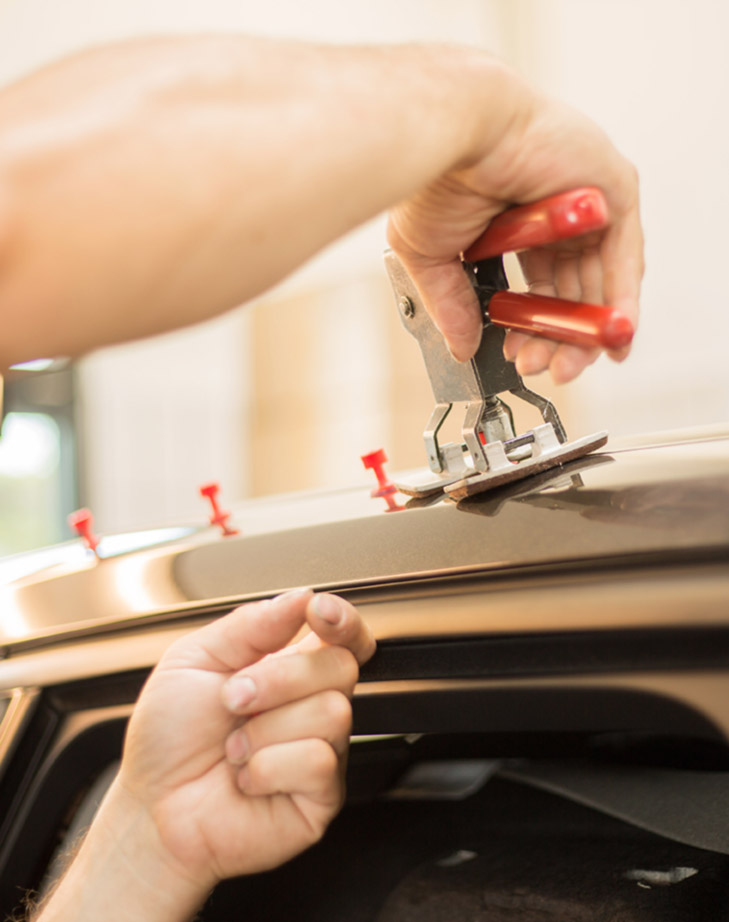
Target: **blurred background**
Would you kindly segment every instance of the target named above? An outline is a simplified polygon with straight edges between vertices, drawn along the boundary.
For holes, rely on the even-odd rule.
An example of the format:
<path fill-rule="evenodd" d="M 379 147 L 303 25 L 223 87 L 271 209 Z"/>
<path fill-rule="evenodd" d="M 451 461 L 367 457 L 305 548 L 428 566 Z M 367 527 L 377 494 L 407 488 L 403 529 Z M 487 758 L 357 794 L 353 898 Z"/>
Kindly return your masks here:
<path fill-rule="evenodd" d="M 102 534 L 206 517 L 198 485 L 220 480 L 226 504 L 250 496 L 369 482 L 359 455 L 384 446 L 395 470 L 425 464 L 421 433 L 433 405 L 418 347 L 400 326 L 382 263 L 385 219 L 378 219 L 336 244 L 260 300 L 214 322 L 155 340 L 99 351 L 74 367 L 10 373 L 5 382 L 6 415 L 0 447 L 0 556 L 69 537 L 65 515 L 80 504 L 91 506 Z M 529 386 L 555 400 L 572 438 L 605 428 L 614 436 L 704 425 L 729 419 L 729 317 L 720 269 L 725 257 L 729 203 L 729 132 L 725 117 L 729 75 L 729 6 L 721 0 L 409 0 L 268 0 L 267 4 L 229 0 L 64 0 L 0 0 L 0 85 L 74 50 L 102 42 L 151 33 L 235 31 L 344 43 L 448 40 L 482 46 L 508 61 L 542 89 L 588 112 L 639 167 L 648 255 L 641 323 L 631 358 L 620 367 L 603 358 L 571 385 L 555 389 L 544 375 L 526 380 Z"/>

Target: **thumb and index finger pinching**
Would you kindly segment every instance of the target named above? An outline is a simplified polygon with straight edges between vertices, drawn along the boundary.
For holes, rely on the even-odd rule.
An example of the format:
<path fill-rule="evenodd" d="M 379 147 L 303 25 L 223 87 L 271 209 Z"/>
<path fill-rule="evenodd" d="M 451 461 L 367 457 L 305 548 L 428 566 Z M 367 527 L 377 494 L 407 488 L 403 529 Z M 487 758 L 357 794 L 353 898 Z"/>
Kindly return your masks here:
<path fill-rule="evenodd" d="M 371 656 L 375 648 L 375 641 L 371 631 L 354 606 L 340 597 L 328 594 L 314 594 L 309 588 L 290 592 L 276 598 L 241 608 L 231 614 L 231 628 L 235 628 L 245 659 L 239 659 L 221 690 L 223 701 L 227 709 L 235 713 L 243 713 L 256 703 L 265 710 L 278 703 L 328 688 L 350 691 L 357 679 L 357 668 Z M 295 644 L 289 645 L 306 622 L 312 631 Z M 333 654 L 336 649 L 349 651 L 347 658 L 322 656 L 329 649 Z M 276 652 L 305 654 L 294 662 L 288 655 L 266 658 Z"/>
<path fill-rule="evenodd" d="M 325 593 L 315 594 L 309 587 L 290 591 L 276 597 L 242 605 L 223 617 L 212 622 L 184 640 L 184 650 L 178 646 L 175 664 L 189 666 L 221 672 L 237 672 L 290 644 L 306 624 L 320 640 L 310 639 L 316 643 L 341 646 L 350 650 L 360 665 L 371 656 L 375 648 L 375 641 L 370 629 L 354 606 L 341 597 Z"/>

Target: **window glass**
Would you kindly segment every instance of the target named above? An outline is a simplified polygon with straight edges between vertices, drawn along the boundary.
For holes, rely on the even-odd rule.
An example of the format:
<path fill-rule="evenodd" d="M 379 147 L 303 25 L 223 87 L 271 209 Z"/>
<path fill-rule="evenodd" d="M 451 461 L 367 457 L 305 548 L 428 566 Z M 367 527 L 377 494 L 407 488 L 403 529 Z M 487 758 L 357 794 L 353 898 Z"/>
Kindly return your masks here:
<path fill-rule="evenodd" d="M 61 436 L 58 424 L 52 416 L 42 413 L 10 412 L 4 421 L 0 441 L 0 555 L 10 554 L 57 542 L 64 537 L 61 510 L 61 483 L 60 474 Z"/>

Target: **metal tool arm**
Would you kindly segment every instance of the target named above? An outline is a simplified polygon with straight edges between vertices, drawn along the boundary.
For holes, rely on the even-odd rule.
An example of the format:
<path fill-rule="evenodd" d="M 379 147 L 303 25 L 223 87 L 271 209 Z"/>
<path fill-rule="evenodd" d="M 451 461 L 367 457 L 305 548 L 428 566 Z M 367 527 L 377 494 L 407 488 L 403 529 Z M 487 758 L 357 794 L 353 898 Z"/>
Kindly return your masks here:
<path fill-rule="evenodd" d="M 526 387 L 513 362 L 505 360 L 503 350 L 506 325 L 495 320 L 507 299 L 522 297 L 510 291 L 500 255 L 503 250 L 544 243 L 603 226 L 608 214 L 599 190 L 578 190 L 563 196 L 508 211 L 493 221 L 486 233 L 465 255 L 472 260 L 463 264 L 479 301 L 484 325 L 479 349 L 471 360 L 460 364 L 452 357 L 441 334 L 430 317 L 412 280 L 394 253 L 389 250 L 384 257 L 403 325 L 419 343 L 436 403 L 423 435 L 429 471 L 418 483 L 397 485 L 404 492 L 420 497 L 443 489 L 465 495 L 529 473 L 570 456 L 577 456 L 605 442 L 605 432 L 569 445 L 563 424 L 553 403 Z M 543 301 L 552 302 L 553 335 L 560 333 L 559 317 L 567 318 L 563 324 L 569 340 L 572 327 L 577 327 L 593 346 L 599 337 L 610 339 L 612 309 L 550 299 L 538 299 L 534 308 L 534 296 L 524 296 L 533 299 L 519 308 L 522 318 L 531 311 L 535 316 L 525 321 L 527 332 L 539 332 L 535 312 L 544 311 Z M 544 424 L 519 435 L 515 433 L 512 412 L 500 395 L 509 393 L 539 408 Z M 466 403 L 461 443 L 440 444 L 439 432 L 454 403 Z M 589 308 L 592 328 L 584 322 L 584 308 Z"/>

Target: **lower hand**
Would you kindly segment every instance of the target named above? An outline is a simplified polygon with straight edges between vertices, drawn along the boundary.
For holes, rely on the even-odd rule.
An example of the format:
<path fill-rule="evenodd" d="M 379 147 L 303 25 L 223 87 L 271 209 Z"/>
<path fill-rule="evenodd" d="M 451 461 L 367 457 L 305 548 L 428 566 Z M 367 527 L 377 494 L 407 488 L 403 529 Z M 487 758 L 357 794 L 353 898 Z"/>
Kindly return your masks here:
<path fill-rule="evenodd" d="M 144 689 L 131 720 L 117 785 L 150 818 L 157 849 L 165 864 L 205 891 L 222 878 L 262 871 L 278 865 L 318 840 L 342 804 L 344 771 L 351 721 L 350 701 L 359 667 L 375 650 L 372 635 L 353 607 L 339 598 L 305 590 L 244 606 L 171 645 Z M 296 644 L 285 647 L 308 621 L 310 632 Z"/>

